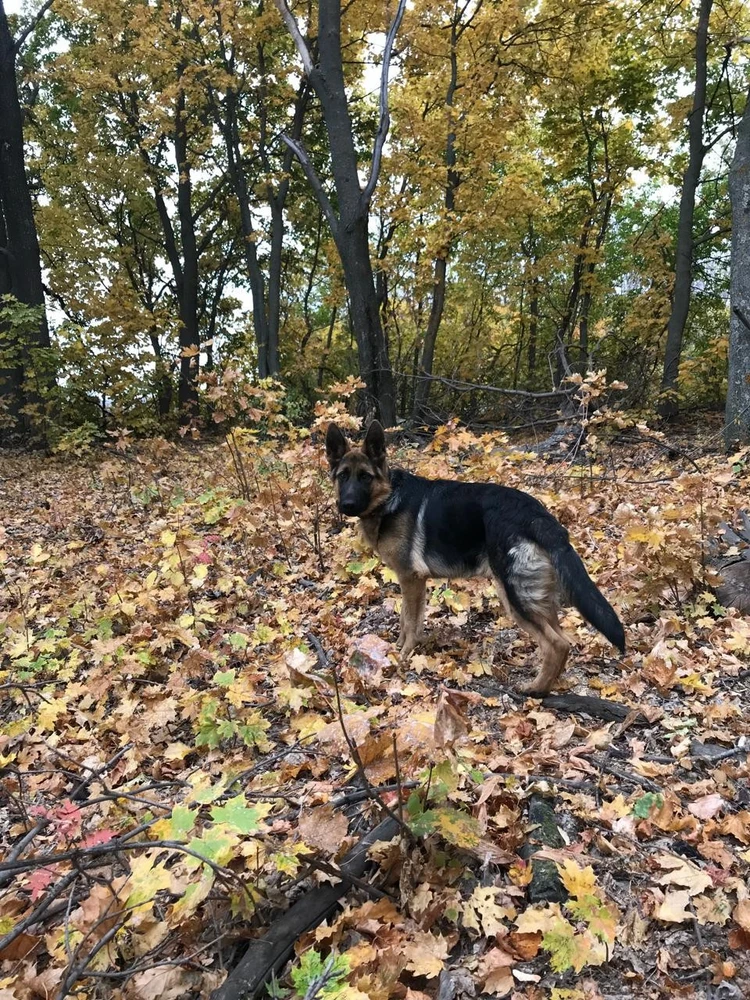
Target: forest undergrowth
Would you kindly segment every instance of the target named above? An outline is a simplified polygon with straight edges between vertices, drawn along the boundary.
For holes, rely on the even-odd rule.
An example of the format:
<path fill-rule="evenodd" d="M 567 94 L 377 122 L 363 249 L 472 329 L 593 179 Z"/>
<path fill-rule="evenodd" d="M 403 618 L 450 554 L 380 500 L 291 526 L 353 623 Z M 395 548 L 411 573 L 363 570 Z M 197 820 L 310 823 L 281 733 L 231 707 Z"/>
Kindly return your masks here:
<path fill-rule="evenodd" d="M 513 684 L 528 678 L 534 646 L 505 619 L 489 581 L 437 581 L 429 591 L 426 645 L 405 663 L 396 656 L 399 592 L 393 576 L 359 543 L 355 525 L 336 514 L 319 435 L 296 431 L 277 437 L 236 430 L 222 444 L 117 440 L 108 451 L 80 457 L 7 456 L 0 467 L 0 691 L 0 1000 L 52 997 L 174 998 L 207 996 L 220 986 L 246 946 L 314 885 L 336 881 L 339 860 L 386 815 L 397 819 L 399 835 L 375 849 L 369 870 L 342 894 L 342 909 L 294 943 L 296 955 L 279 975 L 273 994 L 369 1000 L 504 996 L 522 1000 L 646 1000 L 675 996 L 732 1000 L 750 995 L 750 745 L 750 618 L 717 605 L 707 561 L 708 540 L 748 502 L 750 452 L 723 456 L 710 429 L 676 444 L 643 428 L 571 453 L 540 457 L 498 432 L 478 435 L 448 423 L 429 442 L 395 441 L 393 462 L 433 477 L 496 481 L 533 492 L 567 527 L 588 569 L 625 622 L 628 651 L 622 659 L 572 611 L 563 620 L 575 646 L 560 691 L 568 702 L 518 697 Z"/>

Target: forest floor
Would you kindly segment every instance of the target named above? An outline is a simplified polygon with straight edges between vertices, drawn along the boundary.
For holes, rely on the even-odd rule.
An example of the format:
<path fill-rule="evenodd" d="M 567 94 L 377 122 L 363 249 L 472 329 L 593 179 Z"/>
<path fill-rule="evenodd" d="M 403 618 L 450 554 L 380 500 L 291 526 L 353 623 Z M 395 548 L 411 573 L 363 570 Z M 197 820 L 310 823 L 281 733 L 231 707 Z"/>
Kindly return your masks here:
<path fill-rule="evenodd" d="M 316 996 L 315 975 L 332 952 L 346 958 L 327 971 L 326 997 L 370 1000 L 505 996 L 526 1000 L 620 1000 L 677 997 L 729 1000 L 750 996 L 750 618 L 719 607 L 708 586 L 702 552 L 721 518 L 731 519 L 750 497 L 750 454 L 722 455 L 715 431 L 685 434 L 675 446 L 642 429 L 573 462 L 570 455 L 532 456 L 496 432 L 478 436 L 449 424 L 428 445 L 398 444 L 392 462 L 429 476 L 502 482 L 534 493 L 563 521 L 593 577 L 625 621 L 628 651 L 622 658 L 573 611 L 563 620 L 575 646 L 561 688 L 568 701 L 520 699 L 513 684 L 528 677 L 532 643 L 505 620 L 489 581 L 440 581 L 429 592 L 426 646 L 404 664 L 395 651 L 399 597 L 394 579 L 335 512 L 319 441 L 236 436 L 227 444 L 120 443 L 106 454 L 85 458 L 6 455 L 0 459 L 0 845 L 0 999 L 206 997 L 221 985 L 248 945 L 315 886 L 336 881 L 339 860 L 387 814 L 397 818 L 399 833 L 342 895 L 342 908 L 294 941 L 296 957 L 280 971 L 274 995 Z"/>

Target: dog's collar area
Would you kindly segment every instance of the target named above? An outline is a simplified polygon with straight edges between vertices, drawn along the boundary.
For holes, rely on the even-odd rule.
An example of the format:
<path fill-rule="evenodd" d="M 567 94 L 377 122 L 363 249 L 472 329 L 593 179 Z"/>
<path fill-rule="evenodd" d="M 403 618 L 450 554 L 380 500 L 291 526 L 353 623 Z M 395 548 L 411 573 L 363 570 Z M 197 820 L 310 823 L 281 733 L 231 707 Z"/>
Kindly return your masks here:
<path fill-rule="evenodd" d="M 393 489 L 388 497 L 384 502 L 382 506 L 382 511 L 383 515 L 391 513 L 397 509 L 400 499 L 398 490 Z"/>

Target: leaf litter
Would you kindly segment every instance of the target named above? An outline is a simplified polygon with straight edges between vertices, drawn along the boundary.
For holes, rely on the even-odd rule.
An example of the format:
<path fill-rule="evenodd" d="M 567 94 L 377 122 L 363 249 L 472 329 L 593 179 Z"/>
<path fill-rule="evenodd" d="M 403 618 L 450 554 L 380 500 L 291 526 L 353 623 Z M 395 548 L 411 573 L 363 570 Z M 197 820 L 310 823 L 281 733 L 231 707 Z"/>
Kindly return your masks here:
<path fill-rule="evenodd" d="M 746 719 L 750 710 L 750 622 L 718 605 L 703 564 L 708 535 L 743 506 L 750 482 L 746 456 L 703 455 L 700 470 L 635 446 L 612 449 L 607 462 L 550 464 L 511 445 L 501 433 L 474 435 L 448 424 L 423 448 L 402 442 L 397 461 L 422 475 L 498 481 L 534 492 L 566 524 L 588 568 L 625 620 L 629 651 L 622 660 L 572 611 L 563 623 L 577 644 L 562 686 L 566 694 L 593 696 L 624 707 L 618 722 L 514 697 L 512 684 L 525 678 L 532 645 L 506 621 L 488 581 L 436 581 L 428 599 L 426 644 L 405 664 L 397 656 L 399 587 L 334 509 L 318 445 L 307 433 L 265 438 L 232 435 L 231 447 L 142 442 L 73 463 L 20 455 L 4 460 L 1 478 L 0 595 L 3 700 L 0 733 L 0 999 L 68 995 L 126 998 L 206 996 L 219 987 L 245 946 L 310 887 L 336 881 L 337 861 L 387 813 L 399 818 L 400 836 L 373 849 L 370 873 L 345 892 L 341 911 L 296 941 L 295 982 L 334 953 L 338 990 L 361 998 L 503 995 L 518 1000 L 749 996 L 750 992 L 750 799 Z M 552 806 L 560 846 L 550 846 L 527 813 L 532 793 Z M 531 902 L 540 865 L 554 866 L 560 896 Z"/>

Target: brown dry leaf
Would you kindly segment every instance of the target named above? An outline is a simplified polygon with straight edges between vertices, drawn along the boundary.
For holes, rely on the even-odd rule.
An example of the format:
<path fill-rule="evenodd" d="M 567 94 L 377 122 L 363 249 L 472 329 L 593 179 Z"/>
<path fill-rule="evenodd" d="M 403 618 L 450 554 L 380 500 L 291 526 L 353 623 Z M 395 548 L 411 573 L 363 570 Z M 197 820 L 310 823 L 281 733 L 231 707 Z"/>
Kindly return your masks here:
<path fill-rule="evenodd" d="M 127 926 L 130 937 L 130 942 L 134 954 L 138 956 L 146 955 L 160 944 L 169 933 L 172 921 L 168 922 L 155 916 L 147 911 L 142 910 L 136 913 Z"/>
<path fill-rule="evenodd" d="M 424 976 L 429 979 L 437 977 L 442 970 L 449 953 L 449 942 L 447 938 L 441 935 L 434 935 L 427 933 L 417 935 L 401 948 L 406 964 L 406 969 L 416 975 Z"/>
<path fill-rule="evenodd" d="M 624 919 L 621 930 L 620 939 L 624 945 L 637 949 L 640 949 L 644 944 L 650 924 L 649 920 L 642 917 L 637 906 L 633 906 L 628 911 Z"/>
<path fill-rule="evenodd" d="M 745 933 L 750 933 L 750 899 L 746 898 L 738 902 L 732 913 L 732 918 Z"/>
<path fill-rule="evenodd" d="M 299 822 L 299 829 L 301 837 L 308 846 L 315 848 L 332 857 L 339 851 L 348 832 L 348 821 L 344 813 L 336 813 L 331 805 L 322 805 L 302 812 Z"/>
<path fill-rule="evenodd" d="M 462 713 L 462 705 L 452 692 L 444 688 L 440 692 L 437 705 L 434 729 L 434 737 L 436 745 L 442 747 L 452 746 L 455 742 L 469 732 L 469 722 Z"/>
<path fill-rule="evenodd" d="M 653 915 L 658 919 L 666 922 L 675 923 L 683 923 L 692 920 L 692 915 L 687 908 L 690 903 L 690 893 L 687 891 L 666 892 L 664 899 L 656 909 Z"/>
<path fill-rule="evenodd" d="M 92 936 L 95 941 L 101 938 L 109 929 L 117 924 L 120 918 L 119 913 L 121 906 L 109 885 L 94 885 L 88 897 L 82 900 L 79 906 L 71 915 L 71 924 L 79 930 Z"/>
<path fill-rule="evenodd" d="M 505 777 L 498 775 L 491 775 L 482 782 L 480 793 L 476 801 L 476 806 L 481 806 L 491 797 L 505 788 L 506 781 Z"/>
<path fill-rule="evenodd" d="M 435 720 L 434 715 L 426 713 L 412 714 L 407 717 L 399 720 L 398 737 L 399 753 L 403 746 L 404 752 L 411 752 L 428 751 L 435 746 L 434 739 Z"/>
<path fill-rule="evenodd" d="M 23 932 L 17 937 L 0 952 L 0 961 L 5 962 L 16 962 L 21 960 L 29 954 L 43 938 Z"/>
<path fill-rule="evenodd" d="M 744 844 L 750 844 L 750 811 L 744 810 L 734 814 L 724 817 L 720 825 L 720 829 L 721 833 L 732 836 Z"/>
<path fill-rule="evenodd" d="M 488 839 L 481 839 L 478 843 L 466 845 L 463 849 L 479 859 L 483 865 L 492 864 L 511 866 L 518 861 L 518 856 L 511 851 L 505 850 L 498 846 L 492 841 Z"/>
<path fill-rule="evenodd" d="M 29 979 L 25 984 L 32 996 L 37 996 L 46 998 L 56 996 L 59 992 L 58 988 L 63 975 L 64 969 L 62 968 L 49 967 L 40 974 Z M 13 997 L 18 996 L 14 992 Z M 0 991 L 0 998 L 2 995 L 2 991 Z"/>
<path fill-rule="evenodd" d="M 191 984 L 195 977 L 186 970 L 178 968 L 155 967 L 135 974 L 126 984 L 124 995 L 131 1000 L 175 1000 L 183 994 L 188 992 Z"/>
<path fill-rule="evenodd" d="M 734 928 L 729 931 L 728 940 L 729 945 L 733 950 L 744 951 L 750 951 L 750 933 L 739 928 Z"/>
<path fill-rule="evenodd" d="M 552 729 L 545 734 L 545 744 L 555 749 L 560 749 L 567 745 L 574 736 L 577 726 L 575 719 L 570 721 L 557 723 Z"/>
<path fill-rule="evenodd" d="M 500 946 L 511 954 L 515 958 L 520 961 L 529 961 L 536 957 L 541 946 L 542 938 L 542 934 L 538 932 L 528 933 L 516 931 L 512 931 L 507 936 L 502 938 L 499 942 Z"/>
<path fill-rule="evenodd" d="M 731 913 L 731 906 L 725 892 L 718 888 L 712 895 L 701 895 L 694 897 L 693 904 L 698 922 L 702 925 L 709 924 L 717 924 L 722 926 L 729 920 Z"/>
<path fill-rule="evenodd" d="M 357 745 L 363 742 L 370 731 L 371 723 L 368 714 L 358 712 L 349 714 L 343 716 L 343 723 L 350 740 Z M 346 751 L 348 746 L 342 730 L 342 722 L 337 719 L 318 730 L 315 738 L 321 743 L 341 752 Z"/>
<path fill-rule="evenodd" d="M 377 635 L 370 633 L 353 640 L 349 648 L 349 664 L 367 686 L 377 687 L 382 684 L 384 671 L 390 669 L 391 665 L 388 654 L 392 651 L 391 645 Z"/>
<path fill-rule="evenodd" d="M 698 843 L 697 848 L 700 854 L 707 859 L 714 862 L 727 871 L 732 868 L 736 859 L 727 848 L 723 841 L 714 840 Z"/>
<path fill-rule="evenodd" d="M 710 876 L 695 865 L 683 858 L 667 854 L 657 856 L 656 861 L 662 868 L 666 869 L 666 873 L 656 879 L 657 883 L 664 885 L 675 885 L 688 889 L 690 896 L 697 895 L 714 885 Z"/>
<path fill-rule="evenodd" d="M 477 974 L 483 985 L 484 992 L 500 997 L 506 996 L 512 990 L 514 983 L 512 972 L 513 959 L 507 952 L 498 947 L 494 947 L 482 956 L 479 963 Z"/>

